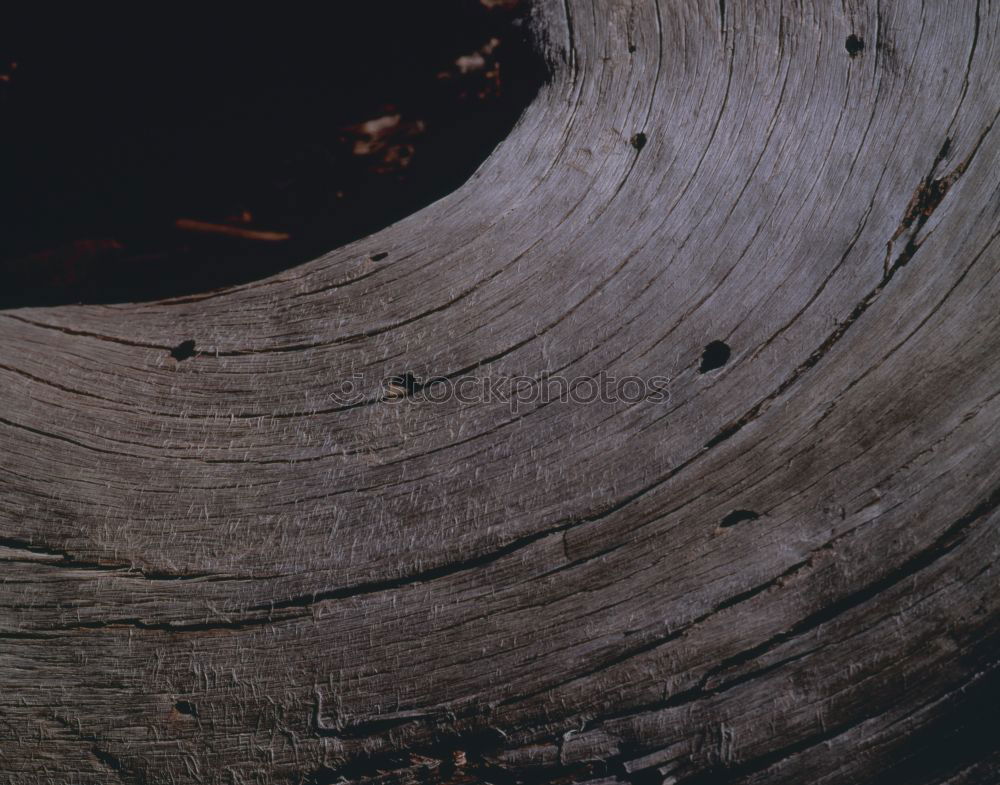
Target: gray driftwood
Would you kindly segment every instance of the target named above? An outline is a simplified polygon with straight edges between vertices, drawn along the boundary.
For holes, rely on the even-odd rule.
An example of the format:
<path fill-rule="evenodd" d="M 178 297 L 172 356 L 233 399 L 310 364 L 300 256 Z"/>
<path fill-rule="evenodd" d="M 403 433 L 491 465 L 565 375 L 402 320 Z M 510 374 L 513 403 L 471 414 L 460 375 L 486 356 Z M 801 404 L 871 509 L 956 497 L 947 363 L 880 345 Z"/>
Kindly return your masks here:
<path fill-rule="evenodd" d="M 995 0 L 711 0 L 662 2 L 547 0 L 532 21 L 554 75 L 510 136 L 459 191 L 378 234 L 273 278 L 226 291 L 149 304 L 9 310 L 0 315 L 0 783 L 86 783 L 581 782 L 606 783 L 988 783 L 1000 775 L 998 608 L 1000 200 L 1000 9 Z M 368 387 L 408 371 L 415 375 L 671 376 L 669 402 L 525 405 L 516 414 L 495 402 L 336 404 L 330 393 L 356 373 Z M 701 373 L 702 350 L 716 339 L 732 347 L 728 364 Z"/>

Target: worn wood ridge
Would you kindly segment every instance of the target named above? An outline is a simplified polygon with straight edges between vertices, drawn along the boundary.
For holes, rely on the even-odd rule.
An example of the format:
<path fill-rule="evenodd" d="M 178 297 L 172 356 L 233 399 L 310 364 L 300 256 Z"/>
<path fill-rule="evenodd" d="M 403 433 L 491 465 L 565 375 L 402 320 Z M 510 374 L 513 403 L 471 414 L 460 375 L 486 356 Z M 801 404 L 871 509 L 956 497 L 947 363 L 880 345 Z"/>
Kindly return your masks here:
<path fill-rule="evenodd" d="M 994 783 L 1000 780 L 1000 597 L 996 575 L 1000 514 L 1000 308 L 1000 6 L 993 0 L 669 1 L 543 0 L 532 22 L 553 74 L 512 133 L 459 191 L 380 233 L 270 279 L 224 291 L 147 304 L 14 309 L 0 315 L 0 783 L 570 783 Z M 596 377 L 669 377 L 669 400 L 527 402 L 418 400 L 421 378 Z M 331 397 L 350 378 L 372 394 L 347 404 Z M 402 377 L 391 401 L 377 391 L 389 377 Z"/>

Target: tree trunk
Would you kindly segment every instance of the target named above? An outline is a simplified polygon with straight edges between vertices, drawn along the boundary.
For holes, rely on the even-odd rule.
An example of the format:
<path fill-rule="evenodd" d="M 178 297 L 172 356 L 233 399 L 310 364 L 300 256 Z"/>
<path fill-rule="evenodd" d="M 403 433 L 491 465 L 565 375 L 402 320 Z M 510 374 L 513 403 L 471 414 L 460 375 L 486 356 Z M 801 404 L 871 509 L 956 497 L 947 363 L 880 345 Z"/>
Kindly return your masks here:
<path fill-rule="evenodd" d="M 0 313 L 0 783 L 584 782 L 599 783 L 994 783 L 1000 776 L 1000 599 L 993 564 L 1000 545 L 1000 360 L 996 354 L 1000 293 L 1000 6 L 991 0 L 822 2 L 543 0 L 532 18 L 553 75 L 512 133 L 459 191 L 378 234 L 275 277 L 226 291 L 147 304 L 19 309 Z M 472 382 L 549 376 L 578 381 L 570 400 L 523 394 L 507 402 Z M 669 395 L 626 396 L 625 378 L 669 379 Z M 609 380 L 613 395 L 587 402 L 590 380 Z"/>

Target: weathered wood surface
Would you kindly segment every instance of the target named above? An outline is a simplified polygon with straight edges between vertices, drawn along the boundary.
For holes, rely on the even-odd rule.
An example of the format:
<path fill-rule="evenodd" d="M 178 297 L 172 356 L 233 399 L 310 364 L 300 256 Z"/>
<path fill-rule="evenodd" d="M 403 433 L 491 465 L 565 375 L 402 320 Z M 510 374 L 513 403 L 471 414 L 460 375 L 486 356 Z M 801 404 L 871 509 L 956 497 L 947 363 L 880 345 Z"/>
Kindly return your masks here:
<path fill-rule="evenodd" d="M 279 276 L 229 291 L 151 304 L 8 310 L 0 318 L 0 783 L 328 783 L 340 781 L 596 781 L 602 783 L 982 783 L 1000 778 L 1000 598 L 995 577 L 1000 496 L 998 319 L 1000 296 L 1000 7 L 993 1 L 846 0 L 650 2 L 549 0 L 534 14 L 554 75 L 512 134 L 460 191 L 379 234 Z M 356 373 L 370 386 L 401 372 L 428 375 L 670 375 L 669 403 L 527 405 L 514 414 L 497 402 L 336 406 L 330 391 Z M 725 367 L 700 373 L 702 348 L 719 339 L 733 350 Z M 176 361 L 170 350 L 191 339 L 195 356 Z"/>

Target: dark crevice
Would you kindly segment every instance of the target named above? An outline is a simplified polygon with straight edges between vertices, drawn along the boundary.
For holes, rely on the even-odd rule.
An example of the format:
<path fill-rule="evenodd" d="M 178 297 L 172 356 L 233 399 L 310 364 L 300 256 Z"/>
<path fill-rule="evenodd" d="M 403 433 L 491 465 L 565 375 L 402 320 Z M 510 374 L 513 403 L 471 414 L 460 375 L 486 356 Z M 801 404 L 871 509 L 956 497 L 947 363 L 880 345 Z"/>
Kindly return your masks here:
<path fill-rule="evenodd" d="M 317 690 L 314 694 L 314 700 L 312 716 L 312 729 L 316 736 L 346 739 L 359 739 L 391 731 L 399 727 L 413 723 L 432 721 L 439 717 L 441 713 L 415 710 L 411 711 L 401 711 L 347 722 L 335 721 L 331 725 L 324 717 L 322 694 Z"/>
<path fill-rule="evenodd" d="M 355 758 L 337 767 L 322 766 L 312 771 L 302 781 L 302 785 L 329 785 L 362 779 L 376 777 L 383 773 L 408 768 L 411 764 L 411 756 L 405 752 L 393 752 Z"/>
<path fill-rule="evenodd" d="M 196 705 L 194 703 L 184 700 L 180 700 L 175 703 L 174 707 L 177 712 L 181 714 L 191 716 L 197 718 L 199 715 Z"/>
<path fill-rule="evenodd" d="M 419 779 L 427 778 L 432 774 L 431 781 L 440 782 L 449 780 L 483 782 L 498 785 L 512 785 L 516 782 L 531 782 L 518 777 L 515 781 L 513 772 L 494 763 L 492 758 L 503 746 L 507 736 L 491 728 L 483 728 L 459 733 L 450 732 L 436 737 L 433 743 L 413 746 L 407 749 L 361 755 L 336 766 L 323 766 L 310 772 L 302 781 L 303 785 L 332 785 L 346 780 L 350 781 L 409 771 Z M 378 728 L 374 732 L 387 729 Z"/>
<path fill-rule="evenodd" d="M 420 391 L 425 386 L 411 371 L 407 371 L 403 374 L 390 377 L 383 386 L 383 397 L 388 398 L 397 398 L 403 396 L 411 396 Z"/>
<path fill-rule="evenodd" d="M 381 580 L 365 582 L 348 587 L 304 595 L 250 607 L 250 611 L 279 610 L 293 608 L 306 608 L 318 602 L 336 599 L 342 599 L 360 595 L 391 590 L 409 585 L 428 582 L 462 572 L 487 566 L 502 558 L 546 537 L 560 533 L 579 522 L 574 520 L 553 528 L 518 538 L 495 550 L 482 555 L 428 569 L 414 574 Z"/>
<path fill-rule="evenodd" d="M 617 773 L 620 779 L 623 779 L 631 785 L 663 785 L 665 779 L 663 774 L 656 768 L 652 768 L 629 771 L 625 767 L 623 762 L 619 767 Z"/>
<path fill-rule="evenodd" d="M 706 373 L 721 368 L 727 364 L 731 356 L 731 349 L 725 342 L 718 340 L 711 342 L 704 348 L 699 369 L 700 373 Z"/>
<path fill-rule="evenodd" d="M 146 780 L 141 774 L 132 779 L 131 775 L 119 759 L 110 753 L 95 746 L 91 750 L 92 755 L 104 766 L 115 773 L 120 779 L 125 780 L 125 776 L 128 772 L 130 778 L 127 781 L 145 784 Z"/>
<path fill-rule="evenodd" d="M 15 550 L 20 550 L 40 555 L 63 558 L 69 560 L 71 557 L 66 551 L 39 545 L 35 545 L 31 541 L 20 538 L 0 537 L 0 547 L 4 547 Z"/>
<path fill-rule="evenodd" d="M 713 437 L 705 443 L 706 450 L 714 448 L 738 433 L 753 417 L 745 417 L 728 425 Z M 757 408 L 755 407 L 755 414 Z"/>
<path fill-rule="evenodd" d="M 0 632 L 0 639 L 5 640 L 50 640 L 59 636 L 48 633 L 24 632 Z"/>
<path fill-rule="evenodd" d="M 845 48 L 849 55 L 853 58 L 859 55 L 865 49 L 865 44 L 863 39 L 852 33 L 846 40 L 845 44 Z"/>
<path fill-rule="evenodd" d="M 190 339 L 182 342 L 173 348 L 170 352 L 170 356 L 179 362 L 194 357 L 196 353 L 195 345 L 195 341 Z"/>
<path fill-rule="evenodd" d="M 742 509 L 738 509 L 731 512 L 725 516 L 719 524 L 721 528 L 726 528 L 734 526 L 742 522 L 758 520 L 761 516 L 753 511 Z"/>
<path fill-rule="evenodd" d="M 317 736 L 345 739 L 362 739 L 372 736 L 386 733 L 400 727 L 429 719 L 433 719 L 434 715 L 428 714 L 415 714 L 411 716 L 390 717 L 383 719 L 375 719 L 349 724 L 334 728 L 316 725 L 314 729 Z"/>
<path fill-rule="evenodd" d="M 238 631 L 275 623 L 285 617 L 268 616 L 251 618 L 237 621 L 211 622 L 153 622 L 137 618 L 123 618 L 104 621 L 90 621 L 47 628 L 48 631 L 109 630 L 130 628 L 171 633 L 194 633 L 214 631 Z"/>
<path fill-rule="evenodd" d="M 97 746 L 99 739 L 94 735 L 82 733 L 79 726 L 79 721 L 75 723 L 70 722 L 56 714 L 51 714 L 50 719 L 69 731 L 76 737 L 93 745 L 90 751 L 94 758 L 103 766 L 114 773 L 120 780 L 137 785 L 146 785 L 147 780 L 145 775 L 141 772 L 132 771 L 121 762 L 116 756 Z"/>
<path fill-rule="evenodd" d="M 631 136 L 630 143 L 637 151 L 641 151 L 645 146 L 647 142 L 647 138 L 645 133 L 639 132 Z"/>
<path fill-rule="evenodd" d="M 954 184 L 964 172 L 967 162 L 960 163 L 950 174 L 940 178 L 933 177 L 941 163 L 951 151 L 952 140 L 948 137 L 943 144 L 928 174 L 918 186 L 905 210 L 899 226 L 887 244 L 885 267 L 886 276 L 904 266 L 912 259 L 921 244 L 915 240 L 918 235 Z M 905 233 L 910 233 L 907 242 L 895 262 L 890 262 L 895 242 Z"/>
<path fill-rule="evenodd" d="M 303 785 L 326 785 L 373 778 L 389 781 L 440 783 L 482 783 L 488 785 L 563 785 L 594 780 L 609 774 L 613 765 L 618 769 L 623 769 L 618 756 L 610 762 L 590 761 L 571 764 L 536 766 L 513 766 L 497 762 L 494 754 L 502 749 L 503 738 L 495 739 L 488 728 L 486 734 L 475 732 L 448 736 L 430 745 L 416 746 L 404 752 L 392 752 L 361 756 L 338 766 L 322 766 L 306 774 L 299 782 Z"/>
<path fill-rule="evenodd" d="M 0 537 L 0 547 L 45 557 L 52 557 L 52 560 L 32 559 L 26 556 L 23 560 L 38 563 L 40 567 L 104 572 L 122 577 L 133 577 L 156 581 L 173 581 L 194 580 L 210 582 L 239 579 L 246 576 L 237 576 L 206 572 L 177 573 L 145 569 L 129 564 L 80 560 L 67 551 L 35 545 L 21 538 Z"/>

